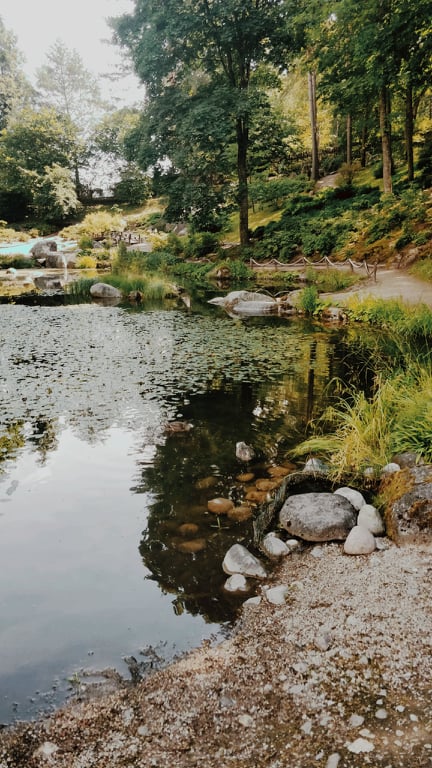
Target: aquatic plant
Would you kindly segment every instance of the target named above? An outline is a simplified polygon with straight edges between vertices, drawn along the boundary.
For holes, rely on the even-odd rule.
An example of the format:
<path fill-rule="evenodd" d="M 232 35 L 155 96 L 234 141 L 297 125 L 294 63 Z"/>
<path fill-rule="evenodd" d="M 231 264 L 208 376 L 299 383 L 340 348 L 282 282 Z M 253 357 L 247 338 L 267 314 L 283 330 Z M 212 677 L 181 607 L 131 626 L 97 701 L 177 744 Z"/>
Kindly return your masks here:
<path fill-rule="evenodd" d="M 362 475 L 366 468 L 371 467 L 377 470 L 389 462 L 394 454 L 405 451 L 414 451 L 428 461 L 432 461 L 432 366 L 430 361 L 423 364 L 413 360 L 407 360 L 407 370 L 397 372 L 385 380 L 382 374 L 378 377 L 373 395 L 369 399 L 364 392 L 352 391 L 339 400 L 338 404 L 327 409 L 315 426 L 318 433 L 295 448 L 292 455 L 298 456 L 311 454 L 323 457 L 330 463 L 332 475 L 338 480 L 345 475 Z"/>

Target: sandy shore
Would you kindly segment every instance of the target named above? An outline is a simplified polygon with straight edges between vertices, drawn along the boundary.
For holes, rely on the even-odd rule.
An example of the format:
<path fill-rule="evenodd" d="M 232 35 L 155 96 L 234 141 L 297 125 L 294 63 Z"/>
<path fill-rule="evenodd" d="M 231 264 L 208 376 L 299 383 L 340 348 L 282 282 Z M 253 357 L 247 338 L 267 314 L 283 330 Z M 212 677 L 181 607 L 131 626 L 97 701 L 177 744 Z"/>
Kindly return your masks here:
<path fill-rule="evenodd" d="M 270 583 L 289 585 L 287 604 L 275 606 L 263 599 L 260 605 L 244 607 L 235 634 L 216 647 L 204 646 L 137 685 L 91 701 L 71 704 L 46 720 L 5 731 L 0 738 L 0 768 L 38 768 L 44 766 L 59 768 L 150 768 L 223 767 L 290 768 L 372 766 L 423 768 L 432 764 L 432 613 L 430 605 L 431 544 L 413 543 L 400 548 L 383 539 L 384 548 L 369 556 L 351 557 L 344 555 L 340 544 L 332 543 L 291 554 L 273 573 Z"/>

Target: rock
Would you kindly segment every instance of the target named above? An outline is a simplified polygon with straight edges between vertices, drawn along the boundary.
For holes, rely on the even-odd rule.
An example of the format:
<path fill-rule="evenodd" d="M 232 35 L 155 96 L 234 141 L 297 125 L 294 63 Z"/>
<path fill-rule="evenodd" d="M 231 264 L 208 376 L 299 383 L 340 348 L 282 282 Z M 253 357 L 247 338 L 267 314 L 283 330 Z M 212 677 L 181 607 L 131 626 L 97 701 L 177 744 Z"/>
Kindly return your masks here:
<path fill-rule="evenodd" d="M 340 495 L 349 500 L 353 507 L 358 511 L 359 511 L 366 502 L 362 494 L 358 491 L 354 489 L 347 487 L 343 487 L 338 489 L 333 493 Z"/>
<path fill-rule="evenodd" d="M 325 768 L 338 768 L 341 757 L 339 753 L 332 753 L 329 757 L 326 764 Z"/>
<path fill-rule="evenodd" d="M 241 574 L 236 573 L 229 577 L 226 581 L 224 585 L 224 589 L 228 592 L 235 593 L 240 593 L 249 591 L 249 586 L 245 577 Z"/>
<path fill-rule="evenodd" d="M 30 252 L 31 256 L 36 259 L 39 258 L 43 258 L 47 257 L 50 253 L 59 251 L 58 250 L 57 242 L 54 240 L 39 240 L 31 247 Z"/>
<path fill-rule="evenodd" d="M 246 600 L 243 604 L 243 606 L 257 606 L 261 604 L 262 600 L 263 599 L 259 596 L 255 596 Z"/>
<path fill-rule="evenodd" d="M 285 585 L 277 585 L 266 590 L 265 593 L 266 600 L 270 603 L 274 605 L 281 605 L 285 604 L 287 596 L 289 592 L 289 587 Z"/>
<path fill-rule="evenodd" d="M 288 475 L 291 471 L 292 470 L 287 467 L 279 466 L 273 466 L 268 468 L 268 473 L 271 477 L 278 478 L 282 478 Z"/>
<path fill-rule="evenodd" d="M 379 512 L 373 505 L 365 504 L 360 510 L 358 515 L 357 524 L 363 526 L 375 536 L 379 536 L 385 533 L 385 528 L 383 520 Z"/>
<path fill-rule="evenodd" d="M 254 489 L 249 491 L 245 495 L 245 500 L 254 504 L 261 504 L 269 500 L 268 492 L 255 490 Z"/>
<path fill-rule="evenodd" d="M 179 533 L 183 536 L 190 536 L 194 535 L 198 532 L 199 528 L 195 523 L 185 523 L 181 525 L 180 525 L 178 529 Z"/>
<path fill-rule="evenodd" d="M 178 543 L 176 547 L 180 552 L 194 554 L 206 548 L 206 540 L 203 538 L 198 538 L 196 539 L 190 540 Z"/>
<path fill-rule="evenodd" d="M 374 537 L 370 531 L 360 525 L 356 525 L 349 533 L 344 544 L 344 553 L 351 555 L 359 555 L 370 554 L 376 549 L 376 545 Z"/>
<path fill-rule="evenodd" d="M 76 266 L 76 253 L 70 252 L 65 252 L 51 251 L 46 254 L 46 259 L 45 266 L 49 268 L 64 268 L 65 266 L 73 268 Z"/>
<path fill-rule="evenodd" d="M 51 758 L 59 749 L 58 745 L 52 742 L 46 741 L 34 752 L 34 756 L 39 756 L 43 758 Z M 48 761 L 51 762 L 51 760 Z"/>
<path fill-rule="evenodd" d="M 198 480 L 195 484 L 195 488 L 198 490 L 205 490 L 210 488 L 216 485 L 217 483 L 217 478 L 213 476 L 207 476 L 209 477 L 202 478 Z"/>
<path fill-rule="evenodd" d="M 237 458 L 242 461 L 247 462 L 251 461 L 255 457 L 255 453 L 254 449 L 243 442 L 236 442 L 236 449 L 235 453 Z"/>
<path fill-rule="evenodd" d="M 94 283 L 90 289 L 90 293 L 93 298 L 102 298 L 100 299 L 109 298 L 121 298 L 122 294 L 118 289 L 113 286 L 103 283 Z"/>
<path fill-rule="evenodd" d="M 321 313 L 321 319 L 328 322 L 345 322 L 347 318 L 341 309 L 337 307 L 326 307 Z"/>
<path fill-rule="evenodd" d="M 308 541 L 316 542 L 346 539 L 349 532 L 356 523 L 356 511 L 350 502 L 342 496 L 330 493 L 306 493 L 291 496 L 286 500 L 279 514 L 280 526 L 286 530 L 292 535 Z"/>
<path fill-rule="evenodd" d="M 420 455 L 414 452 L 403 452 L 392 457 L 391 464 L 396 463 L 401 469 L 424 465 L 424 461 Z"/>
<path fill-rule="evenodd" d="M 241 505 L 237 507 L 234 507 L 227 512 L 227 516 L 230 520 L 234 520 L 236 522 L 244 522 L 251 518 L 253 514 L 252 508 L 247 505 Z"/>
<path fill-rule="evenodd" d="M 241 574 L 247 577 L 258 578 L 263 579 L 267 577 L 267 573 L 260 560 L 251 553 L 241 544 L 233 544 L 225 555 L 222 565 L 224 572 L 230 575 L 237 574 Z"/>
<path fill-rule="evenodd" d="M 321 651 L 325 652 L 330 649 L 333 643 L 333 635 L 329 632 L 323 632 L 318 635 L 315 639 L 314 643 L 316 648 Z"/>
<path fill-rule="evenodd" d="M 364 722 L 364 717 L 360 715 L 353 713 L 349 719 L 349 723 L 350 727 L 356 728 L 361 726 Z"/>
<path fill-rule="evenodd" d="M 278 559 L 287 555 L 290 554 L 290 550 L 287 546 L 278 536 L 273 533 L 268 533 L 264 538 L 262 542 L 261 547 L 264 553 L 271 559 Z"/>
<path fill-rule="evenodd" d="M 380 720 L 384 720 L 387 719 L 388 715 L 387 711 L 383 708 L 379 708 L 381 709 L 376 710 L 375 715 L 376 718 Z"/>
<path fill-rule="evenodd" d="M 329 466 L 319 459 L 315 458 L 310 458 L 312 459 L 307 460 L 303 469 L 303 472 L 317 473 L 322 474 L 328 474 L 329 470 Z"/>
<path fill-rule="evenodd" d="M 36 276 L 32 279 L 37 289 L 42 290 L 63 290 L 63 284 L 59 277 L 50 275 L 44 276 Z"/>
<path fill-rule="evenodd" d="M 245 483 L 251 482 L 255 477 L 254 473 L 250 472 L 251 473 L 242 473 L 236 476 L 236 479 L 238 482 Z"/>
<path fill-rule="evenodd" d="M 383 467 L 381 471 L 381 477 L 395 473 L 400 471 L 401 468 L 400 465 L 394 462 L 392 462 L 387 464 Z"/>
<path fill-rule="evenodd" d="M 353 742 L 347 745 L 347 748 L 350 752 L 356 754 L 372 752 L 375 748 L 373 744 L 365 739 L 360 737 Z"/>
<path fill-rule="evenodd" d="M 253 719 L 250 715 L 246 714 L 243 714 L 238 717 L 238 722 L 244 727 L 248 728 L 253 727 L 255 723 Z"/>
<path fill-rule="evenodd" d="M 278 311 L 278 302 L 268 295 L 256 292 L 241 290 L 239 291 L 233 291 L 229 293 L 224 297 L 218 297 L 211 299 L 208 303 L 222 306 L 229 313 L 235 315 L 260 315 Z"/>
<path fill-rule="evenodd" d="M 279 487 L 280 481 L 276 480 L 264 479 L 260 479 L 255 483 L 257 490 L 262 491 L 270 492 L 274 490 Z"/>
<path fill-rule="evenodd" d="M 301 548 L 301 544 L 299 540 L 295 539 L 288 539 L 285 543 L 288 548 L 291 552 L 293 552 L 300 549 Z"/>
<path fill-rule="evenodd" d="M 390 538 L 397 540 L 401 537 L 414 536 L 421 534 L 430 534 L 432 530 L 432 464 L 402 469 L 397 473 L 382 478 L 379 493 L 386 501 L 386 506 L 384 514 L 387 533 Z"/>
<path fill-rule="evenodd" d="M 208 511 L 214 514 L 219 515 L 226 515 L 234 506 L 233 502 L 229 499 L 221 498 L 214 498 L 216 499 L 209 500 L 207 504 Z"/>

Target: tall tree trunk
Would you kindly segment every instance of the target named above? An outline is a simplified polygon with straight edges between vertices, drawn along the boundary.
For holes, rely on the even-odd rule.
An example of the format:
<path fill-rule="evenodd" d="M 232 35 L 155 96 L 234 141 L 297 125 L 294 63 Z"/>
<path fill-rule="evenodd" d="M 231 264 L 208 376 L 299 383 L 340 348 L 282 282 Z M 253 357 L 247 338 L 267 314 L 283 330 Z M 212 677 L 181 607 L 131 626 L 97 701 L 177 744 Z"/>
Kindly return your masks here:
<path fill-rule="evenodd" d="M 346 120 L 346 162 L 348 165 L 352 165 L 352 121 L 351 114 L 348 114 Z"/>
<path fill-rule="evenodd" d="M 409 82 L 406 89 L 405 110 L 405 135 L 406 155 L 408 174 L 408 181 L 414 181 L 414 156 L 413 145 L 414 123 L 413 87 L 411 83 Z"/>
<path fill-rule="evenodd" d="M 383 177 L 383 192 L 386 194 L 392 194 L 392 159 L 391 136 L 390 101 L 390 95 L 387 87 L 383 86 L 380 91 L 379 113 L 380 119 L 380 127 L 382 147 Z"/>
<path fill-rule="evenodd" d="M 319 141 L 318 136 L 317 113 L 316 88 L 316 72 L 308 71 L 308 83 L 309 105 L 311 129 L 312 158 L 311 175 L 311 179 L 316 181 L 319 177 Z"/>
<path fill-rule="evenodd" d="M 249 134 L 247 120 L 246 118 L 238 117 L 236 123 L 237 149 L 238 196 L 239 212 L 239 225 L 240 241 L 241 245 L 247 245 L 249 241 L 248 206 L 248 189 L 247 166 L 247 155 L 249 139 Z"/>

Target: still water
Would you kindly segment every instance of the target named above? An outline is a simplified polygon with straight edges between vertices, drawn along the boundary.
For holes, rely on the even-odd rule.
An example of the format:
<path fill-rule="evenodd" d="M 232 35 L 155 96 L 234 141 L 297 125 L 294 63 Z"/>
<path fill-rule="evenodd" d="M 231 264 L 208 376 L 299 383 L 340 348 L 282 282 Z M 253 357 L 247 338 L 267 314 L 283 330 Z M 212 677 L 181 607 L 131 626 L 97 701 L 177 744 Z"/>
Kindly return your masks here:
<path fill-rule="evenodd" d="M 234 541 L 251 541 L 251 523 L 218 523 L 207 511 L 207 499 L 227 495 L 240 503 L 246 490 L 235 478 L 245 467 L 235 458 L 235 442 L 243 441 L 254 446 L 257 456 L 255 474 L 265 476 L 267 464 L 285 461 L 290 448 L 301 439 L 311 418 L 318 416 L 331 394 L 333 377 L 346 375 L 357 355 L 355 342 L 346 337 L 348 332 L 315 327 L 305 322 L 266 318 L 233 321 L 218 309 L 132 311 L 124 308 L 80 304 L 54 307 L 0 305 L 0 724 L 31 717 L 64 699 L 75 671 L 113 667 L 126 675 L 125 655 L 144 662 L 157 654 L 163 661 L 220 633 L 233 619 L 238 603 L 223 592 L 222 558 L 226 550 Z M 181 551 L 179 526 L 192 522 L 205 548 L 195 554 Z M 193 426 L 187 434 L 168 432 L 165 425 L 180 419 Z"/>

